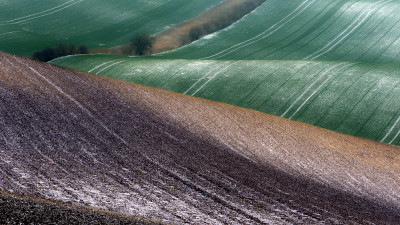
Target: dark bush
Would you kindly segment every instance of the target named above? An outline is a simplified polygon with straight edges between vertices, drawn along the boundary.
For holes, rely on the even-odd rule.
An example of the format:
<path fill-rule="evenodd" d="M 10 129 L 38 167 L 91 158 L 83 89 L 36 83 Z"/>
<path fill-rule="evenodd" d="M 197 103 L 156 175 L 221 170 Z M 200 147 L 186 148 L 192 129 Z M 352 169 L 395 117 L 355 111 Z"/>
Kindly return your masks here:
<path fill-rule="evenodd" d="M 134 51 L 135 51 L 136 55 L 145 55 L 151 49 L 152 45 L 152 40 L 150 36 L 146 34 L 138 34 L 131 42 L 131 46 Z"/>
<path fill-rule="evenodd" d="M 192 27 L 189 32 L 189 36 L 191 41 L 193 41 L 197 40 L 206 34 L 206 32 L 201 27 L 197 26 L 193 27 Z"/>
<path fill-rule="evenodd" d="M 71 44 L 65 45 L 67 44 L 61 44 L 56 47 L 52 48 L 48 47 L 41 51 L 33 53 L 32 59 L 47 62 L 56 58 L 69 55 L 80 54 L 87 54 L 89 49 L 85 46 L 80 46 L 78 49 L 75 45 Z"/>
<path fill-rule="evenodd" d="M 88 54 L 88 48 L 85 46 L 80 46 L 79 49 L 79 54 Z"/>

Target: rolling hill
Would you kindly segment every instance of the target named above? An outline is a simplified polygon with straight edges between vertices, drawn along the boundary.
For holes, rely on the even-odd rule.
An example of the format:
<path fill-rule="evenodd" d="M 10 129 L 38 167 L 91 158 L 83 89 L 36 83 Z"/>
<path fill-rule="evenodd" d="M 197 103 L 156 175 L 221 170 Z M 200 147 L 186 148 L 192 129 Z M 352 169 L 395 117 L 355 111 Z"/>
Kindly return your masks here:
<path fill-rule="evenodd" d="M 399 188 L 399 147 L 345 135 L 247 109 L 134 84 L 122 81 L 61 68 L 50 64 L 41 63 L 0 52 L 0 119 L 0 188 L 10 192 L 34 195 L 62 201 L 87 204 L 91 206 L 145 217 L 171 223 L 287 224 L 292 223 L 396 224 L 400 221 Z"/>
<path fill-rule="evenodd" d="M 397 23 L 399 19 L 395 9 L 400 6 L 400 1 L 394 0 L 370 1 L 366 0 L 350 1 L 323 1 L 319 0 L 285 1 L 272 0 L 266 2 L 249 14 L 228 28 L 173 51 L 143 58 L 135 58 L 100 55 L 79 56 L 60 58 L 52 61 L 54 64 L 163 89 L 227 103 L 279 116 L 344 133 L 396 145 L 400 145 L 400 113 L 398 109 L 399 90 L 397 86 L 400 77 L 398 64 L 400 49 L 398 41 L 400 34 Z"/>
<path fill-rule="evenodd" d="M 161 223 L 137 217 L 115 213 L 79 205 L 46 199 L 35 197 L 37 196 L 27 196 L 18 194 L 14 194 L 0 191 L 0 224 L 56 224 L 60 225 L 63 224 L 67 225 L 74 224 L 120 224 L 143 225 L 161 225 Z"/>
<path fill-rule="evenodd" d="M 2 0 L 0 10 L 0 50 L 7 52 L 25 56 L 30 56 L 35 52 L 48 47 L 53 47 L 63 43 L 66 44 L 85 45 L 91 48 L 103 48 L 126 44 L 136 35 L 141 33 L 154 34 L 164 30 L 169 27 L 193 18 L 204 11 L 222 2 L 222 0 L 204 0 L 200 1 L 168 0 L 159 1 L 155 0 L 120 0 L 116 2 L 112 2 L 105 0 L 21 0 L 17 1 L 9 0 Z"/>
<path fill-rule="evenodd" d="M 399 108 L 400 90 L 397 86 L 400 82 L 400 67 L 396 64 L 361 63 L 319 61 L 235 60 L 169 60 L 130 58 L 103 55 L 93 56 L 88 55 L 56 59 L 52 63 L 136 83 L 235 105 L 303 122 L 343 133 L 397 145 L 400 144 L 400 126 L 399 122 L 400 114 Z"/>
<path fill-rule="evenodd" d="M 400 58 L 400 17 L 396 10 L 400 7 L 400 0 L 340 0 L 334 1 L 312 0 L 271 0 L 266 2 L 244 18 L 228 28 L 192 44 L 169 53 L 159 55 L 164 58 L 197 59 L 226 59 L 235 60 L 239 59 L 256 60 L 264 59 L 275 60 L 309 60 L 367 62 L 398 62 Z"/>

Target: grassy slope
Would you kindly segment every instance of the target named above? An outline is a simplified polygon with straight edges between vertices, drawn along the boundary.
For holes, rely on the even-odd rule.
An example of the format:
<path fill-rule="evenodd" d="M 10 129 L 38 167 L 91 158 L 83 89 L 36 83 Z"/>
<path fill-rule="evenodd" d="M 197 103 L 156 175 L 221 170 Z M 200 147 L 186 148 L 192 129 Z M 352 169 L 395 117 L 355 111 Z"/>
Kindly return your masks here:
<path fill-rule="evenodd" d="M 206 0 L 198 1 L 176 0 L 166 0 L 162 1 L 154 0 L 120 0 L 116 2 L 112 2 L 105 0 L 31 0 L 22 0 L 18 1 L 8 0 L 2 0 L 0 11 L 0 50 L 21 55 L 28 56 L 39 50 L 62 43 L 73 43 L 77 45 L 86 45 L 90 48 L 109 47 L 128 43 L 138 33 L 156 34 L 166 28 L 193 18 L 205 10 L 221 2 L 223 0 Z"/>
<path fill-rule="evenodd" d="M 400 115 L 399 108 L 400 90 L 398 86 L 400 82 L 399 66 L 394 64 L 347 63 L 333 62 L 289 61 L 210 61 L 188 60 L 162 60 L 118 57 L 112 56 L 81 56 L 77 57 L 62 58 L 52 62 L 56 64 L 145 85 L 222 102 L 288 118 L 348 134 L 393 144 L 400 144 L 400 139 L 398 131 L 400 127 L 399 121 Z"/>
<path fill-rule="evenodd" d="M 0 111 L 0 175 L 0 188 L 15 192 L 39 195 L 59 200 L 77 202 L 81 201 L 92 206 L 116 210 L 168 222 L 201 224 L 205 223 L 246 224 L 322 224 L 397 224 L 400 219 L 399 204 L 399 147 L 379 143 L 338 133 L 250 110 L 134 84 L 127 82 L 70 70 L 0 53 L 0 100 L 3 106 Z"/>
<path fill-rule="evenodd" d="M 389 63 L 397 61 L 400 50 L 398 39 L 400 35 L 400 28 L 396 25 L 400 18 L 394 9 L 400 6 L 400 0 L 384 1 L 323 1 L 319 0 L 289 1 L 270 0 L 266 2 L 254 11 L 230 27 L 177 50 L 144 59 L 116 58 L 112 56 L 87 56 L 66 58 L 52 61 L 56 64 L 126 80 L 138 83 L 224 102 L 281 116 L 349 134 L 394 144 L 399 144 L 399 116 L 397 99 L 399 99 L 398 84 L 399 78 L 397 64 L 367 64 L 374 62 Z M 205 59 L 219 59 L 219 61 L 190 61 L 189 59 Z M 242 60 L 257 60 L 255 61 L 224 61 L 221 59 Z M 269 59 L 278 61 L 259 61 L 262 59 Z M 351 62 L 362 62 L 352 66 Z M 325 60 L 338 61 L 336 64 Z M 174 61 L 170 59 L 185 59 Z"/>
<path fill-rule="evenodd" d="M 249 15 L 228 29 L 223 30 L 211 37 L 196 42 L 188 46 L 166 54 L 160 54 L 164 58 L 173 58 L 196 59 L 202 58 L 213 59 L 251 59 L 322 60 L 374 62 L 394 62 L 400 60 L 400 26 L 399 22 L 400 17 L 396 10 L 400 7 L 400 0 L 383 1 L 357 0 L 341 0 L 335 1 L 311 0 L 297 1 L 287 0 L 272 0 L 266 2 Z"/>

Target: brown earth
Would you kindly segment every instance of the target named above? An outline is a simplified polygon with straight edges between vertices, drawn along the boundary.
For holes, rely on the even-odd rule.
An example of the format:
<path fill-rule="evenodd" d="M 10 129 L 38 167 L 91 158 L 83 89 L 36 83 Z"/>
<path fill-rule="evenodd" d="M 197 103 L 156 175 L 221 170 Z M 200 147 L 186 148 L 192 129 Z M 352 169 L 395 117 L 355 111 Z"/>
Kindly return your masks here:
<path fill-rule="evenodd" d="M 15 193 L 26 194 L 75 203 L 153 219 L 169 223 L 218 224 L 400 224 L 400 182 L 399 178 L 400 148 L 333 132 L 250 110 L 143 86 L 33 61 L 4 53 L 0 53 L 0 141 L 0 189 Z"/>

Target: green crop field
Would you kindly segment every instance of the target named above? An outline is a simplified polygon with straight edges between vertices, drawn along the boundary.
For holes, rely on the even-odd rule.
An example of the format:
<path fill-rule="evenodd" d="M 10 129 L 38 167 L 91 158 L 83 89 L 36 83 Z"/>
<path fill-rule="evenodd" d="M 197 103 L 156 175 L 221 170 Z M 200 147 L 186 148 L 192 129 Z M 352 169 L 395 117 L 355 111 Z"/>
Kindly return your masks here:
<path fill-rule="evenodd" d="M 207 9 L 219 4 L 223 0 L 206 0 L 198 1 L 176 0 L 120 0 L 116 1 L 98 0 L 0 0 L 0 50 L 7 52 L 25 56 L 31 55 L 35 52 L 47 47 L 55 46 L 61 43 L 80 45 L 85 45 L 91 48 L 104 48 L 128 43 L 134 36 L 140 33 L 154 34 L 174 25 L 195 17 Z"/>
<path fill-rule="evenodd" d="M 398 64 L 400 49 L 400 14 L 396 13 L 400 6 L 400 0 L 341 0 L 335 1 L 313 0 L 269 0 L 254 11 L 231 26 L 179 49 L 169 52 L 148 57 L 124 57 L 105 55 L 74 56 L 56 59 L 52 63 L 63 66 L 159 88 L 231 104 L 299 121 L 340 132 L 383 142 L 400 145 L 400 68 Z"/>
<path fill-rule="evenodd" d="M 400 126 L 400 66 L 396 64 L 387 64 L 311 61 L 282 61 L 246 60 L 167 60 L 132 58 L 102 55 L 92 56 L 75 56 L 53 60 L 55 64 L 99 74 L 140 84 L 240 106 L 326 128 L 344 133 L 394 144 L 400 144 L 399 130 Z"/>
<path fill-rule="evenodd" d="M 400 7 L 400 0 L 337 0 L 333 1 L 315 0 L 268 0 L 253 12 L 229 28 L 175 51 L 159 55 L 164 58 L 207 59 L 253 59 L 316 60 L 322 60 L 376 62 L 395 62 L 400 60 L 400 15 L 398 11 Z"/>

